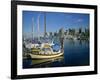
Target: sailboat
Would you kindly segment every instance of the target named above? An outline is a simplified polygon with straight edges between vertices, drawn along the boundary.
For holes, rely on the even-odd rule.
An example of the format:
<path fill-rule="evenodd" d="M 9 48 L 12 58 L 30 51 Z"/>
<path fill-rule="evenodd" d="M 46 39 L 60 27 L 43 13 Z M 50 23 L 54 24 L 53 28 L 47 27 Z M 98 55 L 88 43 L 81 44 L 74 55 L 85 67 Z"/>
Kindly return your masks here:
<path fill-rule="evenodd" d="M 63 55 L 63 52 L 61 52 L 61 48 L 60 45 L 54 44 L 52 40 L 51 44 L 50 42 L 33 43 L 31 44 L 34 46 L 31 47 L 31 51 L 28 56 L 30 56 L 30 58 L 35 59 L 45 59 L 57 57 Z M 44 37 L 46 37 L 46 14 L 44 13 L 45 14 L 44 17 Z M 38 33 L 39 31 L 39 21 L 38 22 Z M 34 27 L 33 25 L 32 28 L 32 32 L 34 28 Z M 32 33 L 32 37 L 33 37 L 33 31 Z M 39 18 L 37 19 L 39 20 Z M 39 35 L 38 34 L 38 36 L 39 36 Z M 32 39 L 33 39 L 34 38 L 32 38 Z"/>

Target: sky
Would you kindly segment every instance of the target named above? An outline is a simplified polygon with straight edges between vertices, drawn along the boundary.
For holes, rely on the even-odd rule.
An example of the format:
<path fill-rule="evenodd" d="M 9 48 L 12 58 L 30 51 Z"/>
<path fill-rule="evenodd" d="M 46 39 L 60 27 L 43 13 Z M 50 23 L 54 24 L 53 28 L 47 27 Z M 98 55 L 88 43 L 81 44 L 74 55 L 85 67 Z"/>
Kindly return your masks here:
<path fill-rule="evenodd" d="M 44 31 L 44 13 L 46 14 L 46 32 L 54 32 L 59 31 L 60 28 L 64 28 L 64 30 L 71 28 L 72 30 L 72 28 L 77 29 L 81 28 L 80 27 L 84 29 L 89 27 L 89 14 L 77 13 L 67 13 L 55 12 L 43 12 L 29 11 L 23 11 L 23 32 L 25 33 L 32 32 L 32 26 L 34 26 L 34 34 L 36 35 L 38 32 L 38 19 L 39 21 L 40 33 L 43 33 Z M 39 16 L 39 20 L 38 18 Z"/>

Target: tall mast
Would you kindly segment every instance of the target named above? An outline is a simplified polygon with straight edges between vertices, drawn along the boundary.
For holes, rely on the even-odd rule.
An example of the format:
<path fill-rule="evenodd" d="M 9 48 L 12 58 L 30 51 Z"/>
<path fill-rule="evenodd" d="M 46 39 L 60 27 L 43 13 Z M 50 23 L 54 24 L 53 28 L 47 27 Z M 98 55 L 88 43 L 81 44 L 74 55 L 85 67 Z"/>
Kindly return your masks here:
<path fill-rule="evenodd" d="M 44 37 L 46 37 L 46 13 L 44 13 Z"/>
<path fill-rule="evenodd" d="M 39 40 L 40 28 L 40 24 L 39 24 L 40 22 L 39 18 L 40 20 L 40 14 L 38 17 L 38 22 L 37 20 L 38 24 L 38 40 Z"/>
<path fill-rule="evenodd" d="M 32 41 L 34 38 L 34 18 L 32 18 Z"/>

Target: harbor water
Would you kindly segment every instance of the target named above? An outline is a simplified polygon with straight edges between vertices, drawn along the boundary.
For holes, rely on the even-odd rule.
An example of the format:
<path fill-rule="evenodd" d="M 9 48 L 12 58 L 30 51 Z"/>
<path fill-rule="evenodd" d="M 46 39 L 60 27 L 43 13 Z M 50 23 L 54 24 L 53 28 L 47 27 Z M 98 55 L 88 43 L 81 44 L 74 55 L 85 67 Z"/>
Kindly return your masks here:
<path fill-rule="evenodd" d="M 62 67 L 77 66 L 84 66 L 89 65 L 89 58 L 90 54 L 89 49 L 89 41 L 87 40 L 71 40 L 67 39 L 65 40 L 64 41 L 64 55 L 63 56 L 55 57 L 57 58 L 47 59 L 38 60 L 34 59 L 23 59 L 23 67 L 24 69 L 29 68 L 38 68 L 53 67 Z"/>

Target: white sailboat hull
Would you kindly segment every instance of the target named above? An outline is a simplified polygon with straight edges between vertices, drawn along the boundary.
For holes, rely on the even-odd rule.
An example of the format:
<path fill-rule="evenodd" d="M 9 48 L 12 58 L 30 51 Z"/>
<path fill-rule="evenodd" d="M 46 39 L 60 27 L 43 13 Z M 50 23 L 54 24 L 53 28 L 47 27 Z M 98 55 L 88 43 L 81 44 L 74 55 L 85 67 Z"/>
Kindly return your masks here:
<path fill-rule="evenodd" d="M 63 53 L 53 54 L 50 55 L 46 54 L 33 54 L 31 53 L 29 54 L 32 59 L 44 59 L 57 57 L 63 55 Z"/>

